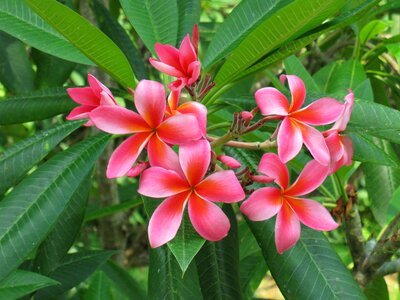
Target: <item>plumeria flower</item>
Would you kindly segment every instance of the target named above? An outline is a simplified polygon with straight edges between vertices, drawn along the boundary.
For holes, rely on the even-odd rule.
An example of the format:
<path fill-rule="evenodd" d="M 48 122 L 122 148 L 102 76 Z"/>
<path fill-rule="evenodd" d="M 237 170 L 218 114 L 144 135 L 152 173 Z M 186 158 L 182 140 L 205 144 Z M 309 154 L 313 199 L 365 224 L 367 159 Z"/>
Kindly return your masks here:
<path fill-rule="evenodd" d="M 193 114 L 184 114 L 176 115 L 165 120 L 164 117 L 166 107 L 165 92 L 163 85 L 157 82 L 148 80 L 140 81 L 134 94 L 134 102 L 138 113 L 119 106 L 101 106 L 92 111 L 89 116 L 96 127 L 103 131 L 113 134 L 134 134 L 124 141 L 112 154 L 107 169 L 107 177 L 110 178 L 125 176 L 131 168 L 146 145 L 150 164 L 155 165 L 167 166 L 173 162 L 175 153 L 168 144 L 182 144 L 203 137 L 196 118 Z"/>
<path fill-rule="evenodd" d="M 187 204 L 190 219 L 196 231 L 204 238 L 211 241 L 218 241 L 226 236 L 230 228 L 229 220 L 220 207 L 212 202 L 234 203 L 244 199 L 245 195 L 243 190 L 233 171 L 229 170 L 216 172 L 204 178 L 210 163 L 211 151 L 209 143 L 205 140 L 198 140 L 179 146 L 179 161 L 171 170 L 159 167 L 152 167 L 144 171 L 141 178 L 138 191 L 143 195 L 155 198 L 162 198 L 167 197 L 155 211 L 150 220 L 148 229 L 150 245 L 154 248 L 162 245 L 174 238 L 181 223 L 184 210 Z"/>
<path fill-rule="evenodd" d="M 354 93 L 350 90 L 348 95 L 345 97 L 345 101 L 343 113 L 340 117 L 335 123 L 332 128 L 324 132 L 325 140 L 330 152 L 331 156 L 331 173 L 336 172 L 341 166 L 346 165 L 351 165 L 352 163 L 353 151 L 354 153 L 353 144 L 351 138 L 345 135 L 339 134 L 346 129 L 347 123 L 349 122 L 354 103 Z"/>
<path fill-rule="evenodd" d="M 173 77 L 177 77 L 177 80 L 168 85 L 171 90 L 180 90 L 186 86 L 189 86 L 198 80 L 200 75 L 201 67 L 197 54 L 199 34 L 197 25 L 195 25 L 192 36 L 193 36 L 193 40 L 191 42 L 190 36 L 186 35 L 178 49 L 170 45 L 166 44 L 165 45 L 158 43 L 155 44 L 155 49 L 158 56 L 159 60 L 152 58 L 149 59 L 150 63 L 159 71 Z"/>
<path fill-rule="evenodd" d="M 66 118 L 68 120 L 73 120 L 89 118 L 89 112 L 101 105 L 118 105 L 114 98 L 110 90 L 91 74 L 88 74 L 89 87 L 77 88 L 68 88 L 67 91 L 72 100 L 81 105 L 81 106 L 74 108 Z M 90 119 L 88 122 L 83 125 L 87 126 L 92 126 L 93 124 Z"/>
<path fill-rule="evenodd" d="M 262 115 L 267 116 L 272 115 L 281 116 L 282 120 L 277 135 L 278 153 L 281 161 L 285 163 L 294 158 L 300 151 L 304 143 L 311 153 L 315 160 L 324 165 L 330 164 L 330 153 L 323 136 L 319 131 L 310 125 L 323 125 L 331 123 L 337 120 L 341 114 L 344 108 L 340 102 L 332 98 L 322 98 L 301 109 L 305 99 L 306 93 L 305 87 L 303 81 L 298 77 L 294 75 L 282 75 L 280 80 L 284 83 L 287 78 L 291 95 L 291 102 L 277 89 L 269 87 L 258 90 L 255 94 L 255 98 Z"/>
<path fill-rule="evenodd" d="M 280 187 L 265 187 L 257 190 L 241 205 L 240 209 L 251 221 L 260 221 L 269 219 L 277 214 L 275 226 L 275 242 L 278 252 L 281 254 L 296 244 L 300 237 L 301 230 L 300 226 L 300 222 L 307 226 L 317 230 L 334 230 L 339 226 L 333 219 L 327 209 L 318 202 L 300 197 L 313 191 L 322 184 L 328 174 L 329 166 L 324 166 L 313 160 L 307 164 L 295 182 L 289 187 L 289 174 L 286 165 L 282 163 L 278 156 L 272 153 L 265 153 L 262 158 L 259 165 L 258 170 L 269 177 L 275 178 L 275 183 Z"/>

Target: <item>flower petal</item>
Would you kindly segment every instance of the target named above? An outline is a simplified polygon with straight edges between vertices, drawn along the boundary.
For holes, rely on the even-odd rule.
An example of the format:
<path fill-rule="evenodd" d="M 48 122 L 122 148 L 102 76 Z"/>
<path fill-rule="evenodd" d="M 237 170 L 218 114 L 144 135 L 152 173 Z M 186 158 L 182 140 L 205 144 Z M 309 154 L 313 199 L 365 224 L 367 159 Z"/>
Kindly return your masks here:
<path fill-rule="evenodd" d="M 258 172 L 266 175 L 274 180 L 282 189 L 287 189 L 289 182 L 289 175 L 288 170 L 285 164 L 281 162 L 277 154 L 271 153 L 265 153 L 262 157 L 259 164 L 258 168 Z"/>
<path fill-rule="evenodd" d="M 151 129 L 139 114 L 125 108 L 115 105 L 103 105 L 105 106 L 100 106 L 90 112 L 89 117 L 96 127 L 103 131 L 113 134 L 127 134 L 137 132 L 149 132 Z"/>
<path fill-rule="evenodd" d="M 279 157 L 282 162 L 285 163 L 289 161 L 295 157 L 300 151 L 303 143 L 303 139 L 302 135 L 301 130 L 296 122 L 291 120 L 291 118 L 285 117 L 282 122 L 279 129 L 277 138 L 278 150 Z"/>
<path fill-rule="evenodd" d="M 182 77 L 168 84 L 168 88 L 172 91 L 179 91 L 179 92 L 185 87 L 187 83 L 187 79 Z"/>
<path fill-rule="evenodd" d="M 166 74 L 170 76 L 177 77 L 182 77 L 186 75 L 181 71 L 175 68 L 174 67 L 159 61 L 153 58 L 149 58 L 149 61 L 151 65 L 159 71 Z"/>
<path fill-rule="evenodd" d="M 317 202 L 312 200 L 307 199 L 293 198 L 286 198 L 289 204 L 301 222 L 307 226 L 316 230 L 332 230 L 337 229 L 338 225 L 333 219 L 329 212 L 324 206 Z"/>
<path fill-rule="evenodd" d="M 198 195 L 207 200 L 215 202 L 234 203 L 243 200 L 245 196 L 243 189 L 240 184 L 233 171 L 229 170 L 225 171 L 220 171 L 212 174 L 196 185 L 195 190 Z"/>
<path fill-rule="evenodd" d="M 161 123 L 164 117 L 166 106 L 166 102 L 164 86 L 160 83 L 154 81 L 148 80 L 141 80 L 138 84 L 134 96 L 134 100 L 137 110 L 150 127 L 155 128 Z"/>
<path fill-rule="evenodd" d="M 328 175 L 329 170 L 329 166 L 325 166 L 321 164 L 314 159 L 306 164 L 304 168 L 295 182 L 285 191 L 285 195 L 292 196 L 299 196 L 307 194 L 313 191 L 321 185 Z"/>
<path fill-rule="evenodd" d="M 138 193 L 150 197 L 157 198 L 161 198 L 170 196 L 175 195 L 190 189 L 190 187 L 186 181 L 179 174 L 174 171 L 165 169 L 160 167 L 152 167 L 145 170 L 142 175 L 139 184 Z"/>
<path fill-rule="evenodd" d="M 181 92 L 181 90 L 179 89 L 175 90 L 171 90 L 171 92 L 168 97 L 168 105 L 171 112 L 175 111 L 177 109 Z"/>
<path fill-rule="evenodd" d="M 289 109 L 289 103 L 287 98 L 281 92 L 274 88 L 269 87 L 263 88 L 256 91 L 255 95 L 256 103 L 260 110 L 262 115 L 272 115 L 287 116 Z"/>
<path fill-rule="evenodd" d="M 300 78 L 294 75 L 283 75 L 279 78 L 283 84 L 287 78 L 288 82 L 288 83 L 290 91 L 292 96 L 291 103 L 289 109 L 290 112 L 293 112 L 299 110 L 303 104 L 306 96 L 306 91 L 304 83 Z"/>
<path fill-rule="evenodd" d="M 193 62 L 197 60 L 197 57 L 196 52 L 190 40 L 190 36 L 187 34 L 183 40 L 180 46 L 179 51 L 179 58 L 181 66 L 183 70 L 188 70 L 189 65 Z"/>
<path fill-rule="evenodd" d="M 107 169 L 107 178 L 115 178 L 125 176 L 132 167 L 135 162 L 150 138 L 152 134 L 146 133 L 139 133 L 130 137 L 123 142 L 115 149 L 110 158 Z"/>
<path fill-rule="evenodd" d="M 228 234 L 230 227 L 230 223 L 228 218 L 218 206 L 210 202 L 202 199 L 193 193 L 190 198 L 188 206 L 189 210 L 189 216 L 192 223 L 196 231 L 204 238 L 211 241 L 217 241 L 222 239 Z"/>
<path fill-rule="evenodd" d="M 183 114 L 194 114 L 196 117 L 201 131 L 204 137 L 206 136 L 207 116 L 207 109 L 203 104 L 196 102 L 190 101 L 192 102 L 188 102 L 184 103 L 178 107 L 177 111 L 178 111 Z"/>
<path fill-rule="evenodd" d="M 180 226 L 187 198 L 190 194 L 188 192 L 185 192 L 172 196 L 164 200 L 157 208 L 154 212 L 149 222 L 148 231 L 150 245 L 152 248 L 156 248 L 168 242 L 174 238 Z"/>
<path fill-rule="evenodd" d="M 354 103 L 354 95 L 352 91 L 350 90 L 348 95 L 346 95 L 345 100 L 344 109 L 342 114 L 340 117 L 336 122 L 332 128 L 332 129 L 337 130 L 340 132 L 345 130 L 348 122 L 349 122 Z"/>
<path fill-rule="evenodd" d="M 163 45 L 165 44 L 156 43 L 155 46 L 155 50 L 161 62 L 171 66 L 179 70 L 181 69 L 179 58 L 179 50 L 172 46 L 167 44 Z"/>
<path fill-rule="evenodd" d="M 344 148 L 341 142 L 340 136 L 339 135 L 337 131 L 331 131 L 331 132 L 325 139 L 331 158 L 331 162 L 335 162 L 341 159 L 344 154 Z"/>
<path fill-rule="evenodd" d="M 261 188 L 252 193 L 249 197 L 240 207 L 241 212 L 247 216 L 250 220 L 255 221 L 259 221 L 266 220 L 274 216 L 281 209 L 282 205 L 281 192 L 279 189 L 271 187 L 264 187 L 266 188 Z"/>
<path fill-rule="evenodd" d="M 90 87 L 83 87 L 81 88 L 69 88 L 68 87 L 67 92 L 73 101 L 77 103 L 82 105 L 97 106 L 99 105 L 99 98 L 95 95 Z"/>
<path fill-rule="evenodd" d="M 181 145 L 179 149 L 179 158 L 180 164 L 185 175 L 189 183 L 193 186 L 199 183 L 203 178 L 206 173 L 210 163 L 211 152 L 210 143 L 206 140 L 198 140 Z"/>
<path fill-rule="evenodd" d="M 110 97 L 113 97 L 111 91 L 104 85 L 94 76 L 90 74 L 88 74 L 88 82 L 93 92 L 96 96 L 98 98 L 102 97 L 101 96 L 101 92 L 103 91 L 107 93 Z"/>
<path fill-rule="evenodd" d="M 276 219 L 275 230 L 275 242 L 277 249 L 278 253 L 281 254 L 292 247 L 296 244 L 300 237 L 301 232 L 300 223 L 296 215 L 290 207 L 289 205 L 284 202 L 278 214 Z"/>
<path fill-rule="evenodd" d="M 300 125 L 303 139 L 304 143 L 310 152 L 314 159 L 324 165 L 328 165 L 331 159 L 328 147 L 323 136 L 321 132 L 314 128 L 303 123 Z"/>
<path fill-rule="evenodd" d="M 344 105 L 337 100 L 332 98 L 322 98 L 302 109 L 292 113 L 290 116 L 302 122 L 312 125 L 323 125 L 331 123 L 337 120 L 341 115 L 344 109 Z"/>
<path fill-rule="evenodd" d="M 83 105 L 84 106 L 80 106 L 73 109 L 71 111 L 66 117 L 67 120 L 75 120 L 80 119 L 89 118 L 89 112 L 96 108 L 97 107 L 93 106 Z"/>
<path fill-rule="evenodd" d="M 199 124 L 194 114 L 182 114 L 173 116 L 165 120 L 157 129 L 158 136 L 163 140 L 168 143 L 173 144 L 183 144 L 191 141 L 196 140 L 202 137 L 202 133 L 200 129 Z"/>
<path fill-rule="evenodd" d="M 354 151 L 354 148 L 352 140 L 350 137 L 341 135 L 343 136 L 340 136 L 344 149 L 344 165 L 351 165 Z"/>
<path fill-rule="evenodd" d="M 104 91 L 103 90 L 100 94 L 101 96 L 100 101 L 100 105 L 117 105 L 116 101 L 109 95 Z"/>
<path fill-rule="evenodd" d="M 187 81 L 187 85 L 190 85 L 197 81 L 198 77 L 199 78 L 201 71 L 201 65 L 199 61 L 194 61 L 188 65 L 187 74 L 188 79 Z"/>

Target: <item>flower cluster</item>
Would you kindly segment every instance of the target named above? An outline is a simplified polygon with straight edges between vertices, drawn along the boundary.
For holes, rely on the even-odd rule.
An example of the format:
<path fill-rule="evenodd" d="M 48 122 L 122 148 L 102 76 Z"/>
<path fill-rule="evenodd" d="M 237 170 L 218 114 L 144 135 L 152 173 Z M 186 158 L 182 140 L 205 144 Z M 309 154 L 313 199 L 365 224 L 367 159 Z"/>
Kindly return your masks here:
<path fill-rule="evenodd" d="M 333 230 L 338 226 L 329 213 L 320 203 L 303 197 L 318 188 L 328 176 L 344 165 L 352 164 L 353 149 L 351 139 L 343 134 L 351 114 L 354 98 L 352 91 L 345 97 L 345 104 L 333 98 L 322 98 L 302 108 L 306 98 L 306 91 L 303 81 L 295 75 L 281 75 L 282 84 L 287 80 L 291 94 L 290 102 L 282 92 L 270 87 L 259 89 L 255 94 L 256 108 L 249 112 L 245 111 L 235 114 L 230 134 L 220 138 L 206 136 L 207 110 L 205 106 L 196 101 L 182 102 L 181 93 L 185 90 L 198 101 L 202 99 L 193 94 L 198 86 L 206 87 L 200 90 L 202 97 L 212 86 L 208 74 L 200 85 L 201 64 L 198 59 L 199 33 L 196 25 L 191 36 L 187 35 L 178 49 L 168 45 L 155 44 L 155 48 L 159 59 L 150 58 L 150 63 L 160 71 L 177 78 L 168 85 L 170 92 L 168 98 L 162 84 L 149 80 L 141 80 L 133 94 L 135 111 L 120 106 L 115 100 L 111 92 L 92 75 L 88 76 L 89 87 L 67 89 L 71 99 L 81 105 L 68 114 L 67 119 L 89 119 L 85 126 L 94 126 L 103 131 L 111 134 L 130 135 L 115 150 L 110 158 L 107 170 L 107 178 L 141 175 L 138 192 L 143 195 L 155 198 L 165 198 L 152 215 L 148 230 L 151 247 L 158 247 L 172 240 L 179 229 L 186 205 L 193 228 L 204 238 L 211 241 L 219 241 L 229 233 L 230 222 L 217 203 L 232 203 L 242 201 L 249 195 L 240 208 L 241 212 L 252 221 L 268 220 L 276 214 L 275 241 L 278 252 L 282 253 L 293 246 L 300 238 L 300 222 L 316 230 Z M 277 154 L 271 152 L 263 154 L 258 169 L 259 174 L 251 174 L 247 168 L 235 172 L 231 169 L 241 169 L 241 163 L 229 156 L 215 153 L 213 149 L 220 145 L 249 148 L 246 143 L 229 140 L 251 131 L 256 130 L 270 120 L 279 120 L 278 128 L 268 142 L 272 145 L 277 145 Z M 295 182 L 290 185 L 286 163 L 296 157 L 304 144 L 314 159 L 308 162 Z M 251 192 L 247 188 L 255 181 L 269 185 Z M 313 126 L 332 124 L 332 128 L 321 132 Z M 253 123 L 253 119 L 258 110 L 262 115 L 261 120 Z M 146 151 L 148 161 L 139 159 L 145 157 L 142 151 Z M 178 153 L 173 148 L 176 144 Z"/>

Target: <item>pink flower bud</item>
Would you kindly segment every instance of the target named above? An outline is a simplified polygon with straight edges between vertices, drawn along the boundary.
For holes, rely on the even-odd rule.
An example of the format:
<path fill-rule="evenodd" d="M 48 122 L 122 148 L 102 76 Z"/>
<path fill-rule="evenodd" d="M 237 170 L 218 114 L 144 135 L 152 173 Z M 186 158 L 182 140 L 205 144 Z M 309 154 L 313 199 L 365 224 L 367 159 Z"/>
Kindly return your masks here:
<path fill-rule="evenodd" d="M 265 183 L 270 183 L 274 181 L 274 178 L 268 176 L 260 175 L 252 175 L 251 178 L 254 182 Z"/>
<path fill-rule="evenodd" d="M 220 155 L 216 157 L 218 158 L 217 159 L 225 165 L 229 167 L 229 168 L 236 169 L 241 167 L 241 163 L 232 157 L 224 155 Z"/>
<path fill-rule="evenodd" d="M 130 177 L 136 177 L 140 175 L 143 171 L 149 167 L 149 163 L 147 162 L 138 162 L 133 168 L 128 171 L 127 176 Z"/>
<path fill-rule="evenodd" d="M 246 121 L 251 121 L 253 118 L 254 117 L 252 113 L 247 111 L 242 111 L 240 114 L 241 118 Z"/>

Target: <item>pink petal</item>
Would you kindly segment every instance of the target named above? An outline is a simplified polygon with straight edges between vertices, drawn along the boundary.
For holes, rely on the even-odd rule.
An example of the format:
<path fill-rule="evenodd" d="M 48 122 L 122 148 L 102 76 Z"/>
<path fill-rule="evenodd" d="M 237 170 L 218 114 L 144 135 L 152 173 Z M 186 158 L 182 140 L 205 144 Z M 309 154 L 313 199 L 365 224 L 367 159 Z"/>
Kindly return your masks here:
<path fill-rule="evenodd" d="M 340 102 L 335 99 L 331 98 L 323 98 L 314 102 L 308 106 L 300 110 L 293 112 L 290 116 L 302 122 L 312 125 L 323 125 L 331 123 L 335 121 L 339 118 L 343 111 L 344 107 Z"/>
<path fill-rule="evenodd" d="M 289 182 L 289 175 L 288 170 L 285 164 L 283 164 L 277 155 L 273 153 L 267 153 L 262 156 L 258 168 L 258 172 L 262 173 L 273 179 L 282 189 L 287 189 Z"/>
<path fill-rule="evenodd" d="M 179 50 L 172 46 L 167 44 L 164 45 L 156 42 L 155 46 L 155 50 L 161 62 L 168 65 L 173 67 L 178 70 L 182 70 L 181 69 L 179 58 Z"/>
<path fill-rule="evenodd" d="M 103 91 L 99 94 L 101 94 L 100 103 L 100 105 L 117 105 L 116 101 L 104 91 Z"/>
<path fill-rule="evenodd" d="M 193 62 L 197 60 L 197 57 L 196 52 L 190 40 L 190 39 L 189 35 L 186 35 L 181 44 L 179 50 L 179 56 L 180 64 L 183 70 L 188 70 L 189 65 Z"/>
<path fill-rule="evenodd" d="M 201 65 L 199 61 L 193 61 L 193 62 L 189 64 L 187 71 L 187 76 L 188 78 L 187 85 L 190 85 L 196 82 L 198 79 L 200 75 L 201 71 Z"/>
<path fill-rule="evenodd" d="M 107 169 L 107 178 L 115 178 L 125 176 L 131 168 L 146 145 L 152 134 L 146 133 L 139 133 L 130 137 L 123 142 L 115 149 L 110 158 Z"/>
<path fill-rule="evenodd" d="M 198 140 L 181 145 L 179 151 L 179 158 L 180 164 L 185 175 L 189 183 L 193 186 L 200 182 L 203 178 L 206 173 L 210 163 L 211 152 L 210 143 L 206 140 Z"/>
<path fill-rule="evenodd" d="M 150 164 L 154 167 L 155 166 L 161 167 L 168 170 L 172 170 L 176 172 L 184 178 L 184 175 L 180 166 L 178 156 L 173 149 L 161 140 L 159 138 L 157 135 L 153 135 L 148 144 L 147 149 Z"/>
<path fill-rule="evenodd" d="M 173 144 L 183 144 L 191 141 L 196 140 L 202 137 L 202 133 L 199 127 L 198 121 L 194 115 L 190 114 L 182 114 L 173 116 L 165 120 L 157 129 L 158 136 L 163 140 L 168 143 Z"/>
<path fill-rule="evenodd" d="M 306 91 L 304 83 L 300 78 L 294 75 L 282 75 L 280 79 L 281 79 L 282 84 L 287 78 L 289 87 L 292 97 L 290 106 L 289 111 L 292 112 L 299 110 L 303 104 L 306 96 Z"/>
<path fill-rule="evenodd" d="M 160 167 L 152 167 L 145 170 L 142 175 L 139 184 L 138 193 L 150 197 L 157 198 L 161 198 L 170 196 L 178 194 L 185 191 L 189 191 L 190 187 L 186 181 L 179 174 L 174 171 L 165 169 Z"/>
<path fill-rule="evenodd" d="M 89 118 L 89 112 L 96 108 L 95 106 L 91 106 L 83 105 L 84 106 L 80 106 L 73 109 L 72 110 L 66 118 L 68 120 L 76 120 L 80 119 Z"/>
<path fill-rule="evenodd" d="M 157 208 L 154 212 L 149 222 L 148 231 L 150 245 L 152 248 L 156 248 L 168 242 L 174 238 L 177 232 L 182 221 L 183 212 L 185 207 L 186 201 L 190 194 L 188 192 L 184 192 L 179 194 L 172 196 L 164 200 Z"/>
<path fill-rule="evenodd" d="M 134 96 L 134 100 L 137 110 L 150 127 L 155 128 L 161 123 L 164 117 L 166 106 L 166 102 L 164 86 L 160 83 L 154 81 L 148 80 L 141 80 L 138 84 Z"/>
<path fill-rule="evenodd" d="M 204 137 L 206 136 L 207 116 L 207 109 L 203 104 L 196 102 L 190 101 L 192 102 L 188 102 L 184 103 L 178 107 L 177 111 L 178 111 L 183 114 L 193 114 L 196 116 L 198 123 L 200 129 Z"/>
<path fill-rule="evenodd" d="M 243 189 L 240 184 L 233 171 L 229 170 L 225 171 L 220 171 L 212 174 L 196 185 L 195 190 L 198 195 L 205 199 L 210 201 L 217 202 L 231 203 L 240 201 L 244 199 L 245 195 Z"/>
<path fill-rule="evenodd" d="M 337 131 L 332 131 L 325 139 L 325 141 L 329 150 L 332 162 L 335 162 L 341 159 L 344 154 L 344 148 L 341 142 L 340 136 L 339 135 Z"/>
<path fill-rule="evenodd" d="M 343 145 L 344 149 L 344 156 L 343 154 L 344 160 L 344 165 L 351 165 L 354 151 L 354 147 L 351 138 L 347 136 L 339 136 L 341 137 L 341 141 Z"/>
<path fill-rule="evenodd" d="M 107 93 L 111 98 L 112 96 L 112 94 L 110 90 L 97 79 L 97 78 L 90 74 L 88 74 L 88 82 L 94 94 L 99 98 L 101 97 L 101 92 L 103 91 Z"/>
<path fill-rule="evenodd" d="M 252 193 L 249 197 L 240 207 L 241 212 L 247 216 L 250 220 L 255 221 L 259 221 L 266 220 L 272 217 L 281 209 L 282 205 L 281 192 L 279 189 L 271 187 L 264 187 L 266 188 L 261 188 Z"/>
<path fill-rule="evenodd" d="M 179 90 L 172 90 L 170 94 L 169 93 L 168 101 L 168 105 L 171 112 L 176 110 L 178 106 L 180 96 L 181 92 L 181 90 L 177 89 Z"/>
<path fill-rule="evenodd" d="M 279 91 L 275 88 L 267 87 L 268 88 L 263 88 L 256 91 L 255 95 L 256 103 L 260 110 L 262 115 L 272 115 L 287 116 L 289 108 L 289 103 L 286 97 Z"/>
<path fill-rule="evenodd" d="M 195 47 L 196 53 L 198 52 L 199 38 L 199 33 L 198 24 L 195 24 L 192 31 L 192 39 L 191 39 L 194 49 Z"/>
<path fill-rule="evenodd" d="M 95 95 L 90 87 L 85 87 L 81 88 L 68 88 L 67 91 L 72 100 L 79 104 L 83 105 L 94 106 L 98 106 L 99 104 L 99 98 Z"/>
<path fill-rule="evenodd" d="M 275 230 L 275 242 L 277 249 L 278 253 L 281 254 L 292 247 L 296 244 L 300 237 L 301 230 L 299 221 L 296 215 L 289 206 L 289 205 L 284 202 L 278 214 L 276 219 Z"/>
<path fill-rule="evenodd" d="M 312 200 L 307 199 L 293 198 L 286 198 L 289 204 L 301 222 L 307 226 L 316 230 L 332 230 L 337 229 L 338 225 L 333 219 L 329 212 L 324 206 L 317 202 Z"/>
<path fill-rule="evenodd" d="M 153 58 L 149 58 L 149 61 L 153 67 L 157 69 L 157 70 L 170 76 L 177 77 L 181 77 L 185 76 L 185 74 L 179 70 L 167 64 L 161 62 Z"/>
<path fill-rule="evenodd" d="M 217 155 L 217 160 L 221 161 L 223 164 L 232 169 L 237 169 L 241 167 L 241 163 L 232 157 L 231 156 L 223 155 L 219 155 L 218 157 Z"/>
<path fill-rule="evenodd" d="M 168 84 L 168 88 L 172 91 L 181 92 L 181 90 L 185 87 L 187 83 L 187 79 L 185 78 L 178 78 L 178 79 Z"/>
<path fill-rule="evenodd" d="M 285 191 L 285 195 L 292 196 L 299 196 L 307 194 L 313 191 L 321 185 L 328 175 L 329 167 L 322 165 L 315 160 L 312 160 L 306 164 L 304 168 L 295 182 Z"/>
<path fill-rule="evenodd" d="M 324 165 L 328 165 L 331 159 L 329 151 L 324 138 L 321 132 L 314 128 L 303 123 L 301 126 L 301 130 L 304 143 L 310 152 L 313 157 L 320 163 Z"/>
<path fill-rule="evenodd" d="M 344 105 L 345 107 L 342 114 L 338 120 L 336 122 L 332 128 L 332 129 L 337 130 L 340 132 L 345 130 L 348 122 L 349 122 L 351 115 L 354 103 L 354 95 L 352 91 L 350 90 L 348 95 L 346 95 L 345 99 L 345 103 Z"/>
<path fill-rule="evenodd" d="M 100 106 L 90 112 L 89 117 L 96 127 L 103 131 L 113 134 L 127 134 L 137 132 L 147 132 L 151 131 L 151 129 L 139 114 L 127 109 L 120 106 L 114 105 L 103 105 L 105 106 Z"/>
<path fill-rule="evenodd" d="M 228 234 L 230 227 L 230 223 L 228 218 L 218 206 L 208 201 L 202 199 L 193 193 L 192 194 L 189 200 L 189 216 L 192 223 L 196 231 L 204 238 L 211 241 L 217 241 L 222 239 Z"/>
<path fill-rule="evenodd" d="M 300 151 L 303 143 L 303 139 L 301 130 L 296 122 L 287 116 L 282 122 L 279 129 L 277 138 L 278 150 L 279 157 L 282 162 L 286 163 L 295 157 Z"/>

